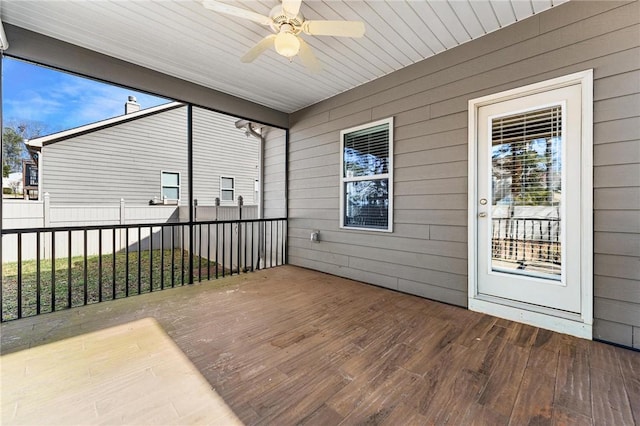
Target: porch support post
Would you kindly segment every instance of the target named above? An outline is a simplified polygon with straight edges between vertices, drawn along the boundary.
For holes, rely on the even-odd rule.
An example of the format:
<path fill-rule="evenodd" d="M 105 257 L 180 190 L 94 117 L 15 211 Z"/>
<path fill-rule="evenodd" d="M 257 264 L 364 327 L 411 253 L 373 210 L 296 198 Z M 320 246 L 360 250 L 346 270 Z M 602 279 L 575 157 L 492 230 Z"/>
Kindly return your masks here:
<path fill-rule="evenodd" d="M 188 156 L 187 163 L 188 169 L 188 188 L 189 210 L 189 221 L 188 225 L 189 229 L 189 262 L 188 269 L 189 273 L 188 284 L 193 284 L 193 268 L 194 258 L 193 254 L 194 248 L 194 211 L 193 188 L 193 108 L 192 104 L 187 104 L 187 144 Z"/>
<path fill-rule="evenodd" d="M 283 264 L 288 264 L 288 239 L 289 231 L 288 214 L 289 196 L 288 192 L 289 184 L 289 152 L 290 132 L 288 128 L 285 131 L 285 171 L 284 194 L 285 217 L 286 219 L 285 224 L 286 232 L 283 236 L 284 252 Z"/>

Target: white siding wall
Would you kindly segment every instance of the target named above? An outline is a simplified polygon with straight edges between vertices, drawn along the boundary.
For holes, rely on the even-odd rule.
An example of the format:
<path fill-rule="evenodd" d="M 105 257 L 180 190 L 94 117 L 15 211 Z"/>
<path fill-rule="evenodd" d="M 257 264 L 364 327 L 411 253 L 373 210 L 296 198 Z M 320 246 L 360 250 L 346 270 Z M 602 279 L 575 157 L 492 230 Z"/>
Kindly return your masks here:
<path fill-rule="evenodd" d="M 187 107 L 182 107 L 127 122 L 45 146 L 43 150 L 43 191 L 51 194 L 52 204 L 115 204 L 123 197 L 128 205 L 146 205 L 155 197 L 161 198 L 161 171 L 179 172 L 181 180 L 181 205 L 188 205 L 187 130 Z M 215 198 L 220 196 L 220 176 L 235 177 L 235 198 L 242 194 L 246 206 L 256 204 L 254 186 L 259 173 L 258 165 L 259 141 L 253 137 L 246 137 L 243 131 L 236 128 L 234 124 L 237 118 L 199 108 L 193 108 L 194 197 L 202 205 L 213 205 Z M 237 201 L 222 204 L 234 205 Z"/>
<path fill-rule="evenodd" d="M 244 131 L 235 127 L 237 118 L 194 107 L 193 112 L 194 185 L 194 198 L 198 200 L 198 204 L 204 206 L 213 206 L 216 197 L 220 197 L 220 176 L 235 177 L 235 193 L 233 202 L 221 202 L 221 205 L 237 205 L 237 196 L 242 195 L 245 205 L 252 205 L 257 204 L 254 192 L 255 180 L 259 178 L 259 157 L 260 141 L 253 136 L 247 137 Z"/>
<path fill-rule="evenodd" d="M 640 191 L 640 6 L 640 2 L 572 1 L 300 111 L 291 116 L 289 201 L 290 231 L 289 261 L 295 264 L 463 306 L 467 304 L 467 106 L 470 99 L 591 68 L 594 68 L 594 226 L 595 314 L 594 337 L 640 348 Z M 391 116 L 395 116 L 395 221 L 393 234 L 340 230 L 339 226 L 339 130 Z M 321 243 L 310 243 L 309 231 L 321 229 Z"/>
<path fill-rule="evenodd" d="M 270 128 L 265 136 L 264 161 L 264 218 L 278 218 L 286 216 L 285 187 L 285 156 L 286 136 L 284 130 Z"/>

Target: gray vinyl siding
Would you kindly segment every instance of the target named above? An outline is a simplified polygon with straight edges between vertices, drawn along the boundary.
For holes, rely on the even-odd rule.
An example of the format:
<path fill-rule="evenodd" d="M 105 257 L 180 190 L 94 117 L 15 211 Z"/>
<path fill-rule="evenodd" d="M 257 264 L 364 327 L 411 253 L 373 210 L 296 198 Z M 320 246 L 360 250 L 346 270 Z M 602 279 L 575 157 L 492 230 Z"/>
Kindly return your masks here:
<path fill-rule="evenodd" d="M 46 145 L 43 150 L 43 189 L 50 194 L 52 204 L 117 205 L 122 197 L 128 205 L 146 205 L 155 197 L 161 198 L 161 171 L 180 172 L 180 205 L 188 205 L 187 129 L 187 106 L 177 108 Z M 193 108 L 193 148 L 194 152 L 193 171 L 194 198 L 201 206 L 214 205 L 215 198 L 220 196 L 220 176 L 226 176 L 235 178 L 235 200 L 221 205 L 236 205 L 238 196 L 243 195 L 245 205 L 255 205 L 255 181 L 259 175 L 258 163 L 259 141 L 253 137 L 247 138 L 243 131 L 236 128 L 234 124 L 237 118 L 199 108 Z"/>
<path fill-rule="evenodd" d="M 264 158 L 263 162 L 264 172 L 264 218 L 278 218 L 286 216 L 285 171 L 285 156 L 286 138 L 285 131 L 280 129 L 269 128 L 265 135 Z"/>
<path fill-rule="evenodd" d="M 289 185 L 290 263 L 462 306 L 467 306 L 467 188 L 468 100 L 587 69 L 594 68 L 594 338 L 640 348 L 640 10 L 639 2 L 572 1 L 292 114 L 290 118 Z M 339 130 L 391 116 L 395 117 L 394 233 L 383 233 L 339 229 Z M 310 243 L 308 233 L 315 228 L 321 231 L 321 243 Z"/>
<path fill-rule="evenodd" d="M 194 199 L 198 199 L 198 205 L 205 206 L 215 205 L 215 198 L 220 196 L 220 176 L 233 177 L 235 186 L 234 201 L 230 202 L 221 201 L 221 205 L 237 205 L 237 196 L 243 196 L 244 205 L 255 205 L 255 180 L 259 179 L 259 159 L 260 141 L 253 136 L 247 137 L 244 131 L 235 127 L 237 118 L 200 108 L 193 108 L 193 140 L 194 162 Z"/>
<path fill-rule="evenodd" d="M 179 172 L 181 181 L 181 202 L 185 203 L 187 196 L 187 116 L 185 107 L 148 116 L 47 145 L 43 149 L 43 171 L 42 180 L 43 190 L 51 195 L 51 204 L 115 205 L 123 198 L 127 204 L 137 205 L 148 204 L 153 197 L 161 197 L 161 171 Z"/>

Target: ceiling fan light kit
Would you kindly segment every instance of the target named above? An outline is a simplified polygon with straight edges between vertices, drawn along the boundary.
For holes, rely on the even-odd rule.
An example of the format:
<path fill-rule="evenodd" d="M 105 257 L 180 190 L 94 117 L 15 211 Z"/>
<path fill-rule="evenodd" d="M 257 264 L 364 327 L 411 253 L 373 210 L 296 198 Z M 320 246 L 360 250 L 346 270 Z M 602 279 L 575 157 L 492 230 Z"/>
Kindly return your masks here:
<path fill-rule="evenodd" d="M 282 25 L 280 32 L 276 36 L 274 42 L 274 46 L 277 53 L 291 60 L 296 55 L 297 55 L 300 49 L 300 42 L 297 36 L 292 33 L 291 31 L 286 29 L 287 25 Z"/>
<path fill-rule="evenodd" d="M 278 54 L 292 61 L 295 56 L 299 55 L 302 62 L 307 68 L 314 72 L 320 71 L 321 66 L 308 44 L 300 37 L 300 33 L 316 36 L 361 37 L 366 33 L 364 23 L 359 21 L 321 21 L 306 20 L 300 12 L 301 0 L 282 0 L 282 4 L 275 6 L 267 16 L 245 9 L 240 8 L 217 0 L 203 0 L 203 7 L 221 13 L 254 21 L 262 25 L 269 26 L 274 33 L 269 35 L 260 41 L 241 58 L 241 62 L 251 62 L 267 49 L 273 46 Z"/>

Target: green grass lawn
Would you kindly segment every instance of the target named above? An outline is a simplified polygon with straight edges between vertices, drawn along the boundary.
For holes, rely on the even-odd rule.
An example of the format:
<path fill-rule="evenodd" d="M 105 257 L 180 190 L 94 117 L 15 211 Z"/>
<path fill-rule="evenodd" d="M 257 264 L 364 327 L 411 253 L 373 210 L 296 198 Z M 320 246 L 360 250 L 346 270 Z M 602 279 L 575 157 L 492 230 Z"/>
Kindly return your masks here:
<path fill-rule="evenodd" d="M 161 289 L 188 283 L 188 252 L 177 249 L 173 251 L 174 268 L 172 277 L 172 250 L 142 250 L 138 261 L 138 251 L 130 252 L 128 258 L 128 287 L 126 272 L 126 255 L 123 251 L 115 254 L 115 281 L 113 271 L 113 254 L 103 255 L 101 273 L 98 256 L 87 256 L 86 285 L 84 279 L 84 256 L 71 257 L 70 281 L 68 258 L 58 258 L 55 262 L 55 271 L 52 273 L 53 262 L 49 260 L 40 260 L 40 313 L 52 312 L 52 274 L 55 277 L 55 311 L 100 301 L 100 286 L 102 291 L 102 301 Z M 2 320 L 14 319 L 18 317 L 18 309 L 17 262 L 2 264 Z M 34 260 L 22 261 L 22 317 L 37 315 L 37 262 Z M 207 279 L 207 267 L 212 279 L 215 275 L 215 262 L 194 255 L 194 281 L 197 281 L 200 271 L 203 279 Z M 164 257 L 163 271 L 161 271 L 161 261 Z M 140 271 L 138 274 L 138 263 L 140 263 Z M 218 274 L 222 274 L 221 267 Z"/>

